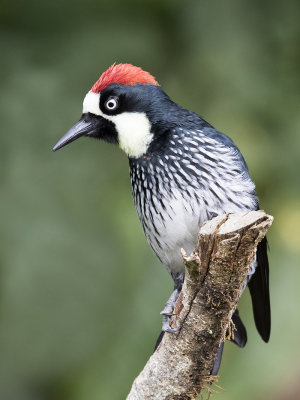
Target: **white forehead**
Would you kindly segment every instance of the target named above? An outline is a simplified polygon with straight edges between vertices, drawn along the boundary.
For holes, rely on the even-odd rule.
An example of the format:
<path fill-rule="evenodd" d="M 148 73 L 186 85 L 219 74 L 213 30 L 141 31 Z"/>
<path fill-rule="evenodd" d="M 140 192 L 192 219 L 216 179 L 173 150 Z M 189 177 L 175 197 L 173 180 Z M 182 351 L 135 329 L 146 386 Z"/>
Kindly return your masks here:
<path fill-rule="evenodd" d="M 102 115 L 102 114 L 99 107 L 100 97 L 100 93 L 95 93 L 91 91 L 89 91 L 86 95 L 83 102 L 83 108 L 82 113 L 88 113 L 88 112 L 92 113 L 96 115 Z"/>

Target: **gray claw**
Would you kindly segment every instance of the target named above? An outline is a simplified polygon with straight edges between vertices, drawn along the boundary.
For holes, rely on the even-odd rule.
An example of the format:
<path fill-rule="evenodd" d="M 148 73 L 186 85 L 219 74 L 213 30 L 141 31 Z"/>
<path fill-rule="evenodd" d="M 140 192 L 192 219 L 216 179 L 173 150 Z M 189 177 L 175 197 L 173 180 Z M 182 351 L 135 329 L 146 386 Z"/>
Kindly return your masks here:
<path fill-rule="evenodd" d="M 179 328 L 171 328 L 169 324 L 169 321 L 170 317 L 166 315 L 163 315 L 162 331 L 172 333 L 178 332 L 179 330 Z"/>
<path fill-rule="evenodd" d="M 172 312 L 173 311 L 168 312 L 164 310 L 163 309 L 160 313 L 160 315 L 166 316 L 170 317 L 176 315 L 176 314 Z"/>
<path fill-rule="evenodd" d="M 181 329 L 179 328 L 173 328 L 169 327 L 165 329 L 164 328 L 162 329 L 164 332 L 175 333 L 179 331 Z"/>
<path fill-rule="evenodd" d="M 174 314 L 174 308 L 177 300 L 179 296 L 182 285 L 184 279 L 184 275 L 183 274 L 179 274 L 174 281 L 175 283 L 175 288 L 170 297 L 166 303 L 164 309 L 159 314 L 163 315 L 162 322 L 162 331 L 167 332 L 174 333 L 179 331 L 179 328 L 171 328 L 169 324 L 170 317 L 177 314 Z"/>

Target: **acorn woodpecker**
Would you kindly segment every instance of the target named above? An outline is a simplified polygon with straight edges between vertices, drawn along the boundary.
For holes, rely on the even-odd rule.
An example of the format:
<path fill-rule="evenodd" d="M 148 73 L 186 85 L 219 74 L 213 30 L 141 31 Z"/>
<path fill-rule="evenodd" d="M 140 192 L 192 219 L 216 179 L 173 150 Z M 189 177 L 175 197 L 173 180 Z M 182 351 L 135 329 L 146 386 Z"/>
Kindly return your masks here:
<path fill-rule="evenodd" d="M 200 226 L 203 222 L 221 214 L 258 209 L 258 201 L 254 184 L 251 179 L 244 159 L 238 148 L 229 137 L 215 129 L 197 114 L 182 108 L 171 100 L 159 85 L 153 76 L 139 68 L 129 64 L 113 64 L 107 71 L 103 73 L 85 97 L 81 119 L 58 142 L 53 149 L 55 151 L 82 136 L 98 138 L 118 145 L 129 156 L 131 186 L 136 209 L 146 237 L 154 252 L 170 273 L 174 281 L 174 291 L 162 311 L 163 317 L 162 331 L 158 343 L 165 332 L 176 331 L 169 326 L 169 321 L 184 280 L 184 266 L 181 254 L 181 247 L 189 254 L 195 247 Z M 267 242 L 265 238 L 258 246 L 256 258 L 253 262 L 246 283 L 250 290 L 256 327 L 264 342 L 269 341 L 270 329 L 269 270 L 267 254 Z M 243 347 L 247 340 L 246 330 L 236 310 L 233 316 L 235 327 L 235 334 L 233 340 L 238 346 Z M 222 343 L 212 371 L 213 375 L 217 374 L 221 359 L 223 344 Z"/>

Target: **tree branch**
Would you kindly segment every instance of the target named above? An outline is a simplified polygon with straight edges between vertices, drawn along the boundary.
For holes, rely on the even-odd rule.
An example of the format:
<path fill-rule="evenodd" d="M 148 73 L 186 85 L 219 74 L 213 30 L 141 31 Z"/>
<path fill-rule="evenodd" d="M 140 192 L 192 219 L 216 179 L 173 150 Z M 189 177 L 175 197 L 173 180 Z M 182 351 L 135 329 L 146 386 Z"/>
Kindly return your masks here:
<path fill-rule="evenodd" d="M 172 319 L 172 326 L 181 328 L 178 333 L 167 333 L 156 351 L 150 358 L 140 375 L 135 380 L 126 400 L 176 400 L 195 399 L 205 384 L 212 379 L 210 374 L 219 346 L 226 334 L 226 330 L 230 325 L 231 318 L 241 294 L 243 284 L 256 253 L 256 247 L 265 235 L 274 218 L 261 211 L 252 211 L 220 216 L 204 223 L 200 230 L 197 246 L 193 253 L 188 257 L 182 249 L 186 273 L 184 285 L 175 307 L 175 315 Z"/>

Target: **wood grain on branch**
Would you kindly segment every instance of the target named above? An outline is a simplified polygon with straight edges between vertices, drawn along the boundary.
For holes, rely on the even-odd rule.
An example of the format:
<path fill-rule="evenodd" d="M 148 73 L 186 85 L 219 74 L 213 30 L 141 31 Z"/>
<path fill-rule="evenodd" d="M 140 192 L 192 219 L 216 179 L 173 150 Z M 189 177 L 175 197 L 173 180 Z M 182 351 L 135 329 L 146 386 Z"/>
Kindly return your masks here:
<path fill-rule="evenodd" d="M 210 374 L 219 346 L 226 334 L 226 330 L 230 323 L 232 315 L 242 292 L 242 287 L 251 264 L 255 256 L 257 244 L 263 239 L 274 218 L 261 211 L 250 211 L 216 217 L 206 223 L 201 227 L 198 241 L 196 248 L 192 254 L 188 256 L 182 250 L 186 275 L 184 285 L 175 307 L 175 315 L 172 319 L 172 326 L 180 328 L 179 333 L 167 333 L 155 353 L 151 356 L 143 370 L 135 380 L 126 400 L 148 400 L 195 399 L 207 382 L 211 379 Z"/>

